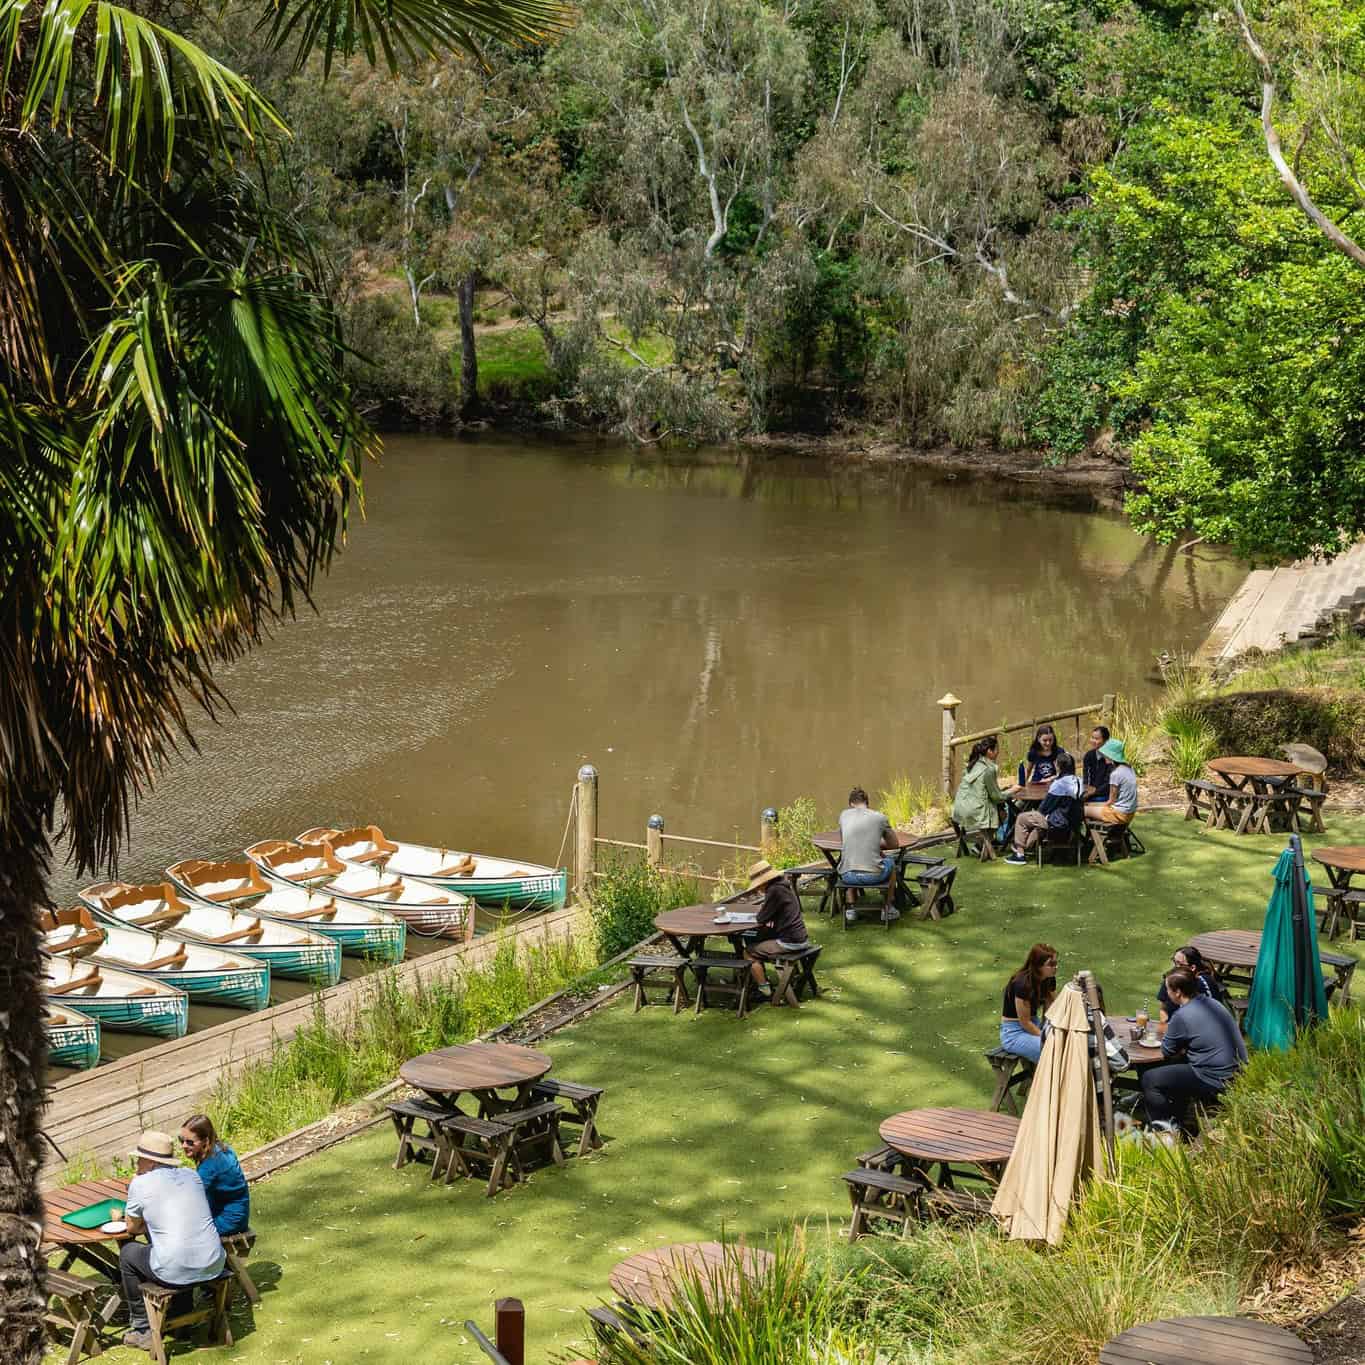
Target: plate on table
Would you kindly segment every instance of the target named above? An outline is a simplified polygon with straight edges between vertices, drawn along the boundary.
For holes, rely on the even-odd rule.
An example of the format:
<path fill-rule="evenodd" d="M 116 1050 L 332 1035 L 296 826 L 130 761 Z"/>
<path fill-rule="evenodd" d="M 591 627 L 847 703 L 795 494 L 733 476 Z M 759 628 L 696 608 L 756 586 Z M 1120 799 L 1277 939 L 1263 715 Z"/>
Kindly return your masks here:
<path fill-rule="evenodd" d="M 1161 1039 L 1155 1035 L 1150 1036 L 1145 1036 L 1137 1040 L 1142 1046 L 1149 1048 L 1158 1048 L 1161 1044 Z"/>
<path fill-rule="evenodd" d="M 127 1232 L 127 1223 L 123 1220 L 115 1220 L 104 1223 L 99 1230 L 103 1233 L 112 1235 Z"/>

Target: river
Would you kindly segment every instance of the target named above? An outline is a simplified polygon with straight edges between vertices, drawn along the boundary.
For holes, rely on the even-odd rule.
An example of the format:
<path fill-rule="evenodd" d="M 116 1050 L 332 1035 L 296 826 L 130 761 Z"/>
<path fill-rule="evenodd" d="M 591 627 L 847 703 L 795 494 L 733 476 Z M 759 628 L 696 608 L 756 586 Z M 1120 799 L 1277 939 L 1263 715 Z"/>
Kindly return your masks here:
<path fill-rule="evenodd" d="M 366 509 L 310 610 L 219 675 L 235 713 L 196 726 L 201 751 L 177 758 L 136 812 L 119 874 L 143 881 L 180 857 L 220 855 L 315 825 L 376 823 L 395 836 L 549 863 L 559 852 L 575 770 L 589 760 L 601 773 L 601 833 L 641 841 L 648 814 L 662 811 L 671 832 L 755 842 L 760 810 L 806 793 L 833 811 L 855 781 L 873 791 L 899 773 L 930 778 L 938 768 L 941 693 L 956 692 L 965 729 L 1098 699 L 1105 692 L 1149 692 L 1156 653 L 1194 649 L 1242 577 L 1242 565 L 1206 547 L 1185 555 L 1142 541 L 1118 514 L 916 469 L 829 468 L 824 462 L 715 452 L 671 459 L 620 446 L 398 436 L 366 475 Z M 53 891 L 64 904 L 80 884 L 70 868 L 58 868 Z M 196 1027 L 229 1013 L 194 1010 Z M 113 1053 L 135 1040 L 107 1033 Z"/>

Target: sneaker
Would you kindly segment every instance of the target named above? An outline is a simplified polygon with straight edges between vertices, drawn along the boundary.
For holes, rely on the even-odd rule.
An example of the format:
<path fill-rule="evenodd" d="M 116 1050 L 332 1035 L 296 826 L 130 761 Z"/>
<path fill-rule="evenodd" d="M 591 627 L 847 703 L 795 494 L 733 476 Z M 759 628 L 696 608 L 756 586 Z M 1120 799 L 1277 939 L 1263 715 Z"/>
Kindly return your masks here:
<path fill-rule="evenodd" d="M 883 909 L 882 916 L 883 922 L 889 922 L 897 920 L 901 917 L 901 911 L 894 907 Z"/>
<path fill-rule="evenodd" d="M 845 921 L 850 924 L 856 923 L 857 919 L 857 912 L 852 906 L 845 909 Z"/>
<path fill-rule="evenodd" d="M 126 1347 L 151 1352 L 153 1344 L 153 1339 L 149 1329 L 144 1331 L 129 1331 L 123 1335 L 121 1344 Z"/>
<path fill-rule="evenodd" d="M 755 988 L 750 993 L 750 1003 L 771 1003 L 773 998 L 773 993 L 771 989 L 767 988 Z"/>
<path fill-rule="evenodd" d="M 1029 859 L 1013 850 L 1002 860 L 1007 864 L 1014 866 L 1026 866 Z"/>

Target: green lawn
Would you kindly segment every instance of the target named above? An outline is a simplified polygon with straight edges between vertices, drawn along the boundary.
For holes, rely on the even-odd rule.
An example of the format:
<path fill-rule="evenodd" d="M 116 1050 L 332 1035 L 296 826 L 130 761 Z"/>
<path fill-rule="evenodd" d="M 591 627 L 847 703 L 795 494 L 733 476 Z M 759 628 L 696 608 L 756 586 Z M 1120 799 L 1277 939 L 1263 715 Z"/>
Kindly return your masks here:
<path fill-rule="evenodd" d="M 1034 940 L 1045 939 L 1060 949 L 1062 973 L 1093 968 L 1113 1006 L 1131 1007 L 1151 995 L 1170 952 L 1194 933 L 1221 927 L 1259 928 L 1281 840 L 1210 834 L 1167 813 L 1140 822 L 1149 855 L 1105 869 L 963 864 L 957 883 L 958 915 L 938 924 L 903 921 L 888 933 L 867 922 L 848 932 L 813 923 L 813 935 L 827 945 L 818 972 L 828 994 L 800 1012 L 761 1009 L 744 1024 L 717 1010 L 696 1019 L 656 1008 L 636 1015 L 620 1003 L 546 1041 L 558 1074 L 607 1087 L 601 1126 L 611 1139 L 602 1153 L 536 1174 L 528 1185 L 487 1200 L 475 1182 L 433 1188 L 423 1168 L 390 1169 L 393 1141 L 387 1129 L 352 1140 L 253 1188 L 253 1224 L 260 1236 L 253 1267 L 266 1292 L 253 1324 L 239 1312 L 237 1346 L 200 1357 L 248 1362 L 428 1361 L 469 1365 L 485 1359 L 461 1329 L 466 1317 L 488 1327 L 494 1297 L 515 1294 L 528 1304 L 530 1360 L 585 1341 L 583 1308 L 603 1298 L 612 1264 L 649 1245 L 725 1235 L 761 1239 L 792 1218 L 838 1229 L 848 1207 L 840 1175 L 875 1140 L 879 1118 L 909 1106 L 988 1103 L 991 1073 L 980 1053 L 994 1042 L 1000 987 Z M 1365 842 L 1365 818 L 1332 816 L 1326 843 Z"/>

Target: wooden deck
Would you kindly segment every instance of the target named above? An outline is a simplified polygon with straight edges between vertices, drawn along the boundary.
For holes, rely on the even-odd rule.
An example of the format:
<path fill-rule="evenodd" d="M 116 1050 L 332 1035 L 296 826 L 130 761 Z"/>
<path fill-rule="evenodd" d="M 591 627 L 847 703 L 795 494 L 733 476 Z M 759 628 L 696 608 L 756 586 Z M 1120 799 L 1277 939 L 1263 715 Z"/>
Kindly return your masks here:
<path fill-rule="evenodd" d="M 85 1154 L 101 1160 L 126 1156 L 132 1142 L 145 1128 L 175 1129 L 186 1115 L 194 1111 L 224 1077 L 267 1054 L 313 1019 L 318 1000 L 327 1019 L 341 1020 L 364 1004 L 368 991 L 368 977 L 343 982 L 318 996 L 310 995 L 140 1051 L 136 1054 L 55 1083 L 49 1091 L 44 1127 L 70 1160 Z M 408 960 L 393 969 L 401 983 L 410 985 L 422 978 L 445 973 L 458 963 L 476 967 L 493 955 L 500 938 L 491 935 Z M 529 919 L 508 932 L 521 944 L 570 938 L 579 911 L 567 907 Z M 60 1165 L 54 1152 L 44 1174 L 49 1180 Z"/>

